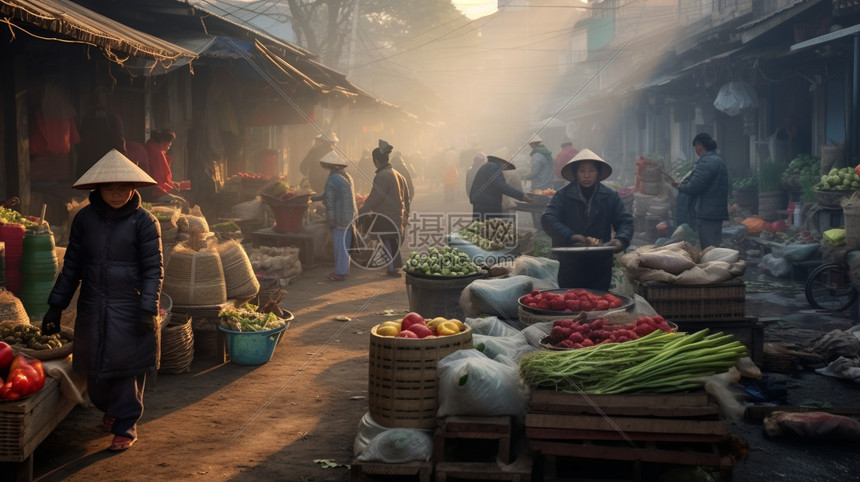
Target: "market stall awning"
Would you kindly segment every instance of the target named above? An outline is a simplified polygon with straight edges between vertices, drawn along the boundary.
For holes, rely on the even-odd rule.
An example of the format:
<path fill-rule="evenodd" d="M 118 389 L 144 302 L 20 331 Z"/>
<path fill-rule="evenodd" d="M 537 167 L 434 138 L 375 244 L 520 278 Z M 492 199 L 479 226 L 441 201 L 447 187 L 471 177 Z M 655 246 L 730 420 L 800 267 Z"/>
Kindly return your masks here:
<path fill-rule="evenodd" d="M 196 58 L 196 54 L 192 51 L 151 35 L 141 32 L 70 1 L 64 0 L 0 0 L 0 13 L 4 22 L 15 32 L 21 31 L 34 35 L 25 28 L 27 24 L 57 33 L 85 44 L 100 47 L 111 60 L 121 64 L 126 61 L 119 54 L 150 59 L 169 64 L 183 59 L 188 60 Z"/>

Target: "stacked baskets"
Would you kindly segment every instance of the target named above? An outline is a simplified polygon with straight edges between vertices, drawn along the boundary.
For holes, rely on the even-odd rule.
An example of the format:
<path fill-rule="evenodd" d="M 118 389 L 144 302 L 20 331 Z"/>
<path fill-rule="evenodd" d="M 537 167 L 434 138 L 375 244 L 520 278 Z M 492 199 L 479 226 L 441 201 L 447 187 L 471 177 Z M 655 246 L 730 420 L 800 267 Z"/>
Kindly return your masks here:
<path fill-rule="evenodd" d="M 194 340 L 192 328 L 191 317 L 184 314 L 172 314 L 167 324 L 162 330 L 161 337 L 161 360 L 159 373 L 180 374 L 189 372 L 194 352 Z"/>
<path fill-rule="evenodd" d="M 230 240 L 219 245 L 218 248 L 224 273 L 226 295 L 228 298 L 243 299 L 250 299 L 257 295 L 260 289 L 260 284 L 256 276 L 247 253 L 239 243 L 233 240 Z"/>
<path fill-rule="evenodd" d="M 191 251 L 183 248 L 184 244 L 179 243 L 165 266 L 163 290 L 171 295 L 175 305 L 186 306 L 197 306 L 218 305 L 226 302 L 227 298 L 226 285 L 222 262 L 218 253 L 212 250 Z"/>

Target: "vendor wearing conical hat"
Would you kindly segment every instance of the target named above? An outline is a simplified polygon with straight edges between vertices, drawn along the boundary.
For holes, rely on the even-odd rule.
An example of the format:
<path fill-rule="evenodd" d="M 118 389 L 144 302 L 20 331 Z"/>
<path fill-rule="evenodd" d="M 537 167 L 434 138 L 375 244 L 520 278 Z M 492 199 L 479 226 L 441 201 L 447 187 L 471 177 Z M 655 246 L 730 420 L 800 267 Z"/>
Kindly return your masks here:
<path fill-rule="evenodd" d="M 612 168 L 608 163 L 589 149 L 583 149 L 561 169 L 562 176 L 570 182 L 555 194 L 541 217 L 541 226 L 551 236 L 553 248 L 611 247 L 611 249 L 582 250 L 578 252 L 559 252 L 560 264 L 558 278 L 559 288 L 583 288 L 607 291 L 610 286 L 613 260 L 612 253 L 622 252 L 629 245 L 634 232 L 632 215 L 627 212 L 617 192 L 601 183 L 612 174 Z"/>
<path fill-rule="evenodd" d="M 62 269 L 48 298 L 49 308 L 42 321 L 42 333 L 49 334 L 59 332 L 62 311 L 68 307 L 80 284 L 80 291 L 74 328 L 73 361 L 74 370 L 87 376 L 87 390 L 94 405 L 104 412 L 101 429 L 115 434 L 109 450 L 118 451 L 128 449 L 137 439 L 136 424 L 143 411 L 143 395 L 146 373 L 156 371 L 158 364 L 156 331 L 159 327 L 157 318 L 163 277 L 160 225 L 151 213 L 141 208 L 141 198 L 136 188 L 157 184 L 154 180 L 131 161 L 116 150 L 111 150 L 78 179 L 73 188 L 91 191 L 88 205 L 82 208 L 73 219 Z"/>
<path fill-rule="evenodd" d="M 332 230 L 332 241 L 334 252 L 335 267 L 333 272 L 326 277 L 331 281 L 345 281 L 349 273 L 349 256 L 348 251 L 351 246 L 351 234 L 352 224 L 357 214 L 355 201 L 354 184 L 352 177 L 344 171 L 348 164 L 335 151 L 331 151 L 318 161 L 322 167 L 328 169 L 330 173 L 325 182 L 323 192 L 312 198 L 315 201 L 322 201 L 325 208 L 325 215 L 328 223 Z"/>
<path fill-rule="evenodd" d="M 532 201 L 532 197 L 507 183 L 502 171 L 516 170 L 516 165 L 498 156 L 487 156 L 487 162 L 480 167 L 475 174 L 469 194 L 469 198 L 473 208 L 473 219 L 482 221 L 503 216 L 502 200 L 504 195 L 526 202 Z"/>

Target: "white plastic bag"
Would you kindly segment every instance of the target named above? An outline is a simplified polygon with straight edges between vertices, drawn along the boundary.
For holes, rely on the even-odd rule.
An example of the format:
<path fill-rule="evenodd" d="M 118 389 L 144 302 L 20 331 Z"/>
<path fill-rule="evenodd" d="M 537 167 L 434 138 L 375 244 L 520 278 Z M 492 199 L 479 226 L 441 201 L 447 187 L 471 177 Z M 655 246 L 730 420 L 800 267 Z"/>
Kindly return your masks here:
<path fill-rule="evenodd" d="M 404 463 L 412 461 L 427 461 L 432 457 L 433 443 L 431 436 L 422 430 L 414 429 L 394 428 L 382 432 L 374 437 L 367 445 L 358 457 L 358 460 L 367 462 L 376 461 L 386 463 Z"/>
<path fill-rule="evenodd" d="M 745 109 L 758 107 L 757 95 L 753 87 L 745 81 L 730 81 L 721 87 L 713 104 L 715 108 L 725 113 L 730 116 L 735 116 L 741 113 Z"/>
<path fill-rule="evenodd" d="M 505 356 L 500 356 L 494 361 L 475 349 L 457 351 L 440 360 L 437 365 L 437 372 L 439 380 L 439 408 L 436 416 L 442 417 L 455 415 L 472 416 L 492 416 L 511 415 L 520 417 L 524 416 L 528 400 L 528 393 L 520 383 L 517 363 Z"/>
<path fill-rule="evenodd" d="M 777 277 L 786 277 L 792 272 L 792 265 L 787 259 L 773 256 L 775 255 L 769 253 L 764 256 L 759 266 L 765 269 L 773 275 Z"/>
<path fill-rule="evenodd" d="M 557 282 L 559 266 L 559 261 L 541 257 L 535 257 L 524 255 L 517 258 L 514 262 L 514 266 L 510 273 L 510 276 L 524 275 L 554 283 L 554 289 L 558 288 Z"/>
<path fill-rule="evenodd" d="M 496 317 L 491 316 L 483 318 L 468 318 L 464 321 L 471 329 L 473 336 L 477 334 L 498 337 L 504 337 L 517 335 L 520 333 L 518 329 L 502 321 Z"/>
<path fill-rule="evenodd" d="M 460 304 L 467 316 L 489 315 L 509 319 L 518 318 L 518 299 L 535 289 L 540 290 L 554 289 L 558 288 L 556 279 L 552 282 L 523 275 L 511 276 L 513 277 L 485 280 L 476 280 L 469 284 L 463 291 L 460 298 Z"/>

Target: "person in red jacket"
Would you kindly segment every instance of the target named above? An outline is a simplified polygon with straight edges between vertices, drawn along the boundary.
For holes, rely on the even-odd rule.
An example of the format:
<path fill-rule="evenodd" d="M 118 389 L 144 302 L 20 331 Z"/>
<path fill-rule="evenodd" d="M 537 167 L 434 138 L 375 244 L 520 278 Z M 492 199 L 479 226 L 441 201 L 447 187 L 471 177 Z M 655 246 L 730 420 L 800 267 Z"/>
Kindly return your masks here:
<path fill-rule="evenodd" d="M 167 154 L 176 138 L 176 134 L 172 130 L 166 129 L 153 131 L 145 145 L 148 157 L 147 173 L 158 183 L 154 186 L 146 189 L 143 194 L 144 200 L 152 202 L 187 204 L 186 200 L 172 193 L 179 189 L 179 183 L 172 180 L 171 157 Z"/>
<path fill-rule="evenodd" d="M 554 160 L 554 170 L 555 178 L 553 184 L 555 189 L 557 190 L 564 186 L 568 181 L 561 175 L 562 168 L 580 152 L 573 147 L 571 142 L 565 142 L 561 144 L 561 151 L 556 156 Z"/>

